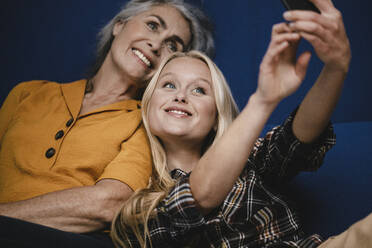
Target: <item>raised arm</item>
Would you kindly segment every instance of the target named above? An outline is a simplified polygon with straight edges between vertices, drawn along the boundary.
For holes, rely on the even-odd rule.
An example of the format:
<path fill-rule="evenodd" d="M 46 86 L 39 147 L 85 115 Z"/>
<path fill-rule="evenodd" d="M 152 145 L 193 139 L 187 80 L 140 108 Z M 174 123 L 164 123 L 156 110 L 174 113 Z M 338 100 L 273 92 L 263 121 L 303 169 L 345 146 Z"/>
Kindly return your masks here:
<path fill-rule="evenodd" d="M 319 8 L 321 14 L 309 11 L 289 11 L 284 14 L 284 18 L 289 21 L 291 30 L 297 32 L 305 39 L 310 42 L 319 58 L 325 63 L 322 71 L 316 82 L 306 96 L 299 108 L 294 120 L 293 127 L 293 131 L 297 138 L 303 142 L 309 143 L 315 140 L 321 133 L 327 125 L 340 96 L 342 90 L 345 77 L 348 71 L 351 57 L 350 45 L 345 30 L 341 13 L 334 6 L 330 0 L 310 0 Z"/>
<path fill-rule="evenodd" d="M 218 142 L 205 153 L 198 164 L 194 169 L 190 177 L 190 184 L 191 190 L 199 208 L 205 213 L 218 206 L 224 199 L 231 189 L 244 167 L 248 157 L 257 138 L 272 112 L 281 100 L 294 92 L 299 86 L 305 76 L 307 67 L 310 57 L 310 53 L 304 53 L 296 61 L 296 57 L 297 44 L 300 38 L 299 34 L 292 32 L 287 24 L 281 23 L 273 27 L 271 42 L 261 64 L 258 86 L 256 91 L 250 98 L 246 106 L 238 117 Z"/>

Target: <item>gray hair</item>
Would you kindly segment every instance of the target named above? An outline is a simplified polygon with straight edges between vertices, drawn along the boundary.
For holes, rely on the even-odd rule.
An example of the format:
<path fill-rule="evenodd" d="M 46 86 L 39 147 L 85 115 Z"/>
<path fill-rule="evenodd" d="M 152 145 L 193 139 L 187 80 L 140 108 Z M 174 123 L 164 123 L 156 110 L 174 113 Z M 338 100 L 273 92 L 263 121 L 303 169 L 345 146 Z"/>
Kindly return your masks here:
<path fill-rule="evenodd" d="M 118 22 L 124 22 L 132 17 L 148 10 L 155 6 L 164 5 L 170 5 L 178 10 L 190 24 L 191 36 L 191 40 L 184 51 L 197 50 L 202 52 L 213 58 L 215 54 L 215 49 L 213 35 L 213 25 L 207 16 L 198 8 L 181 0 L 130 0 L 121 10 L 107 25 L 102 28 L 98 35 L 98 42 L 96 54 L 96 60 L 88 74 L 88 78 L 92 78 L 96 74 L 103 63 L 111 47 L 113 39 L 114 39 L 113 32 L 114 25 Z"/>

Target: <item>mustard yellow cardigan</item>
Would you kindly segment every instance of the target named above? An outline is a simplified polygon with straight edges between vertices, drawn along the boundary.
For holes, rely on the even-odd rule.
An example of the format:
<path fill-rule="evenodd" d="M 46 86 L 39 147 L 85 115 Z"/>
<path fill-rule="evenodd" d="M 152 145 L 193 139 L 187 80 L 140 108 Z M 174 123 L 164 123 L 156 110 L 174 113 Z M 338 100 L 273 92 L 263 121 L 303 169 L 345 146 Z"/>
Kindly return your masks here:
<path fill-rule="evenodd" d="M 79 186 L 94 185 L 97 181 L 107 178 L 121 180 L 134 190 L 145 187 L 151 174 L 151 154 L 145 131 L 141 123 L 141 114 L 139 102 L 135 100 L 127 100 L 108 105 L 83 115 L 78 116 L 84 95 L 86 80 L 81 80 L 72 83 L 62 84 L 46 81 L 33 81 L 20 83 L 12 90 L 3 104 L 0 113 L 0 202 L 8 202 L 21 200 L 47 193 Z"/>

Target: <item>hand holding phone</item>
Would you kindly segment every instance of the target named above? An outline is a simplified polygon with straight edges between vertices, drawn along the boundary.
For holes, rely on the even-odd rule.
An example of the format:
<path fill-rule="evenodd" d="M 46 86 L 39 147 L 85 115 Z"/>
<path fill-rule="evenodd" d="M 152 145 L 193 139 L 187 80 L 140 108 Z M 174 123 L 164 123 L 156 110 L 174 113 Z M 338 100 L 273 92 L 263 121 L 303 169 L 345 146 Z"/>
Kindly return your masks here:
<path fill-rule="evenodd" d="M 320 11 L 313 3 L 308 0 L 281 0 L 281 1 L 288 11 L 289 10 L 307 10 L 314 11 L 318 13 L 322 13 Z"/>

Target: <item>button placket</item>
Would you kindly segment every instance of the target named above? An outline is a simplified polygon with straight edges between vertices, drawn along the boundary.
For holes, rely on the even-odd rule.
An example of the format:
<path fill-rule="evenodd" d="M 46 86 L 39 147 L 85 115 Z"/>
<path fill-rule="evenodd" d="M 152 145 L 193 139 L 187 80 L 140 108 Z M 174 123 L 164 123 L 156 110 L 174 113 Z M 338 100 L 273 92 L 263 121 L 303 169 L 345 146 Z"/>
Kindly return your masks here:
<path fill-rule="evenodd" d="M 64 135 L 64 131 L 62 130 L 60 130 L 56 133 L 55 138 L 56 140 L 61 139 Z"/>
<path fill-rule="evenodd" d="M 56 154 L 56 148 L 53 147 L 49 147 L 45 153 L 45 157 L 49 159 L 53 157 Z M 61 129 L 62 130 L 57 131 L 57 132 L 54 137 L 55 140 L 57 141 L 61 139 L 65 135 L 65 131 Z M 71 118 L 65 123 L 66 129 L 67 127 L 66 134 L 69 128 L 73 123 L 74 122 L 74 118 Z M 61 144 L 56 143 L 56 147 L 61 147 L 60 146 Z M 57 148 L 58 150 L 60 148 Z"/>
<path fill-rule="evenodd" d="M 54 156 L 55 152 L 56 152 L 54 148 L 50 148 L 46 151 L 45 155 L 47 159 L 48 157 L 48 159 Z"/>
<path fill-rule="evenodd" d="M 74 122 L 74 118 L 69 119 L 66 123 L 66 127 L 70 127 L 73 123 Z"/>

